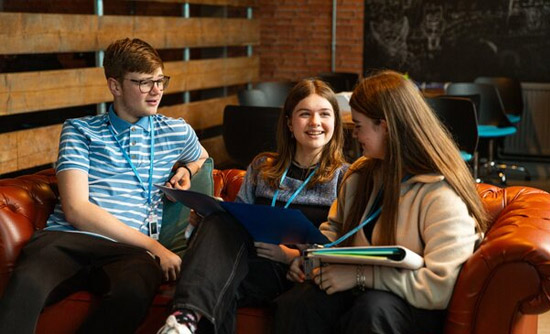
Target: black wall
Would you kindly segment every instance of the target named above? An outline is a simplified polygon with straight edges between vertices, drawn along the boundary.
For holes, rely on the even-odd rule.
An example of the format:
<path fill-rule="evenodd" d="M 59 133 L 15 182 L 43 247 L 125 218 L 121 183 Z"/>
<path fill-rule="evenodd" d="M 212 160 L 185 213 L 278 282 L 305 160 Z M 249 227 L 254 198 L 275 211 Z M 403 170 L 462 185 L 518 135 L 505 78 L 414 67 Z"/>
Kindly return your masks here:
<path fill-rule="evenodd" d="M 415 81 L 470 81 L 479 76 L 509 76 L 518 78 L 525 82 L 550 82 L 550 0 L 365 0 L 365 24 L 364 69 L 366 75 L 373 69 L 386 68 L 407 72 Z"/>

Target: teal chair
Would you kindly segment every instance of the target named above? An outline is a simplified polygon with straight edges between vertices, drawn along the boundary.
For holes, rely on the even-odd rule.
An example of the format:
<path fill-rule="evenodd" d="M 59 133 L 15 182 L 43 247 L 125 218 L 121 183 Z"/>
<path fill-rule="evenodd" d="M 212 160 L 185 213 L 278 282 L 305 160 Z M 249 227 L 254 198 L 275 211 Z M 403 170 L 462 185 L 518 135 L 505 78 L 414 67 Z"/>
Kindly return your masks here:
<path fill-rule="evenodd" d="M 521 84 L 518 80 L 507 77 L 487 77 L 479 77 L 474 80 L 475 83 L 487 84 L 492 85 L 497 89 L 503 105 L 505 113 L 511 123 L 515 125 L 521 121 L 524 107 Z"/>
<path fill-rule="evenodd" d="M 465 82 L 461 83 L 452 83 L 447 86 L 445 94 L 453 96 L 466 96 L 479 95 L 479 107 L 477 111 L 478 129 L 479 139 L 487 143 L 487 152 L 486 163 L 483 165 L 486 177 L 490 177 L 494 174 L 496 174 L 502 185 L 506 185 L 507 177 L 504 169 L 500 168 L 495 160 L 495 142 L 508 136 L 514 135 L 517 131 L 516 127 L 510 122 L 504 111 L 504 107 L 498 91 L 493 85 L 476 83 L 470 83 Z"/>
<path fill-rule="evenodd" d="M 441 97 L 427 98 L 426 100 L 428 104 L 444 125 L 448 129 L 460 150 L 461 155 L 464 160 L 470 164 L 474 178 L 478 180 L 478 154 L 477 150 L 478 142 L 478 128 L 476 108 L 474 102 L 468 98 L 448 96 L 439 96 Z"/>

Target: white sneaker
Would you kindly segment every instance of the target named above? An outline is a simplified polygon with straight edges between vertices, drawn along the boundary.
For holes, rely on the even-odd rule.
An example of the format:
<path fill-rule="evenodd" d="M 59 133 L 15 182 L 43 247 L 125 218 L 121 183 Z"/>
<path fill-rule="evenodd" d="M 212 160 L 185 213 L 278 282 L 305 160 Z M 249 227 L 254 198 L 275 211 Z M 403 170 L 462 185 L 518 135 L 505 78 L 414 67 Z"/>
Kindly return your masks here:
<path fill-rule="evenodd" d="M 170 315 L 166 320 L 166 322 L 164 326 L 156 333 L 158 334 L 192 334 L 188 327 L 183 324 L 178 323 L 174 315 Z"/>

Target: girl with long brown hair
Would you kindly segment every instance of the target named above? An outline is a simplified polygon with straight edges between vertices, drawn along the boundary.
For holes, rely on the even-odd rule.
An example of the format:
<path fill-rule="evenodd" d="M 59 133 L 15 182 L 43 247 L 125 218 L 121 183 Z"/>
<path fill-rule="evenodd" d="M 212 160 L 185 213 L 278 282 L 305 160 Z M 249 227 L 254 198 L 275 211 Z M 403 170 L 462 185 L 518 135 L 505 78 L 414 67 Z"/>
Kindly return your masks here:
<path fill-rule="evenodd" d="M 461 266 L 473 252 L 475 245 L 486 226 L 485 214 L 472 177 L 461 157 L 458 148 L 413 84 L 401 74 L 391 71 L 383 71 L 364 79 L 354 90 L 350 103 L 355 126 L 354 133 L 363 151 L 363 156 L 350 167 L 338 196 L 337 204 L 321 230 L 331 240 L 336 240 L 369 218 L 371 222 L 360 228 L 337 246 L 401 245 L 424 257 L 424 265 L 416 270 L 374 265 L 328 265 L 316 269 L 313 280 L 299 285 L 278 298 L 275 321 L 276 333 L 442 333 L 446 308 Z M 305 277 L 298 261 L 293 261 L 288 276 L 292 281 L 303 282 Z"/>
<path fill-rule="evenodd" d="M 174 312 L 159 333 L 192 333 L 198 328 L 202 331 L 212 330 L 218 333 L 234 333 L 237 305 L 263 305 L 271 303 L 272 299 L 289 288 L 292 284 L 285 278 L 290 260 L 300 254 L 297 248 L 254 241 L 248 232 L 228 213 L 216 213 L 203 218 L 183 259 L 183 265 L 174 300 Z M 317 226 L 326 220 L 330 206 L 335 199 L 348 166 L 343 157 L 343 129 L 337 102 L 334 93 L 326 83 L 312 79 L 303 79 L 289 93 L 279 119 L 277 133 L 277 152 L 259 154 L 248 168 L 236 201 L 252 204 L 260 204 L 298 209 Z"/>

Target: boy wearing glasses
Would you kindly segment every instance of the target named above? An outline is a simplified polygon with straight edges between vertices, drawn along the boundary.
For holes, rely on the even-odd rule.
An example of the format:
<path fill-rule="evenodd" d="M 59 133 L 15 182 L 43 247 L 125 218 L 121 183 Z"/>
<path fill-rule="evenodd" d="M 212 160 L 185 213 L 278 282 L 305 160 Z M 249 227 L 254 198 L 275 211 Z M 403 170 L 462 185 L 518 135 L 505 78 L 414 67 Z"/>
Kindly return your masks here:
<path fill-rule="evenodd" d="M 88 290 L 102 297 L 99 306 L 78 330 L 83 333 L 134 333 L 144 318 L 161 280 L 175 280 L 180 270 L 181 259 L 156 241 L 161 227 L 162 209 L 161 195 L 153 184 L 163 184 L 182 189 L 189 189 L 191 176 L 198 171 L 208 156 L 191 127 L 181 119 L 172 119 L 156 113 L 169 77 L 163 74 L 163 63 L 158 54 L 149 44 L 138 39 L 123 39 L 112 43 L 105 52 L 104 67 L 108 87 L 115 99 L 107 114 L 66 120 L 61 135 L 56 170 L 61 201 L 48 219 L 46 228 L 42 231 L 36 231 L 27 245 L 23 248 L 7 288 L 0 302 L 0 333 L 33 333 L 40 313 L 44 306 L 55 302 L 78 290 Z M 170 173 L 175 164 L 180 166 L 171 178 Z"/>

